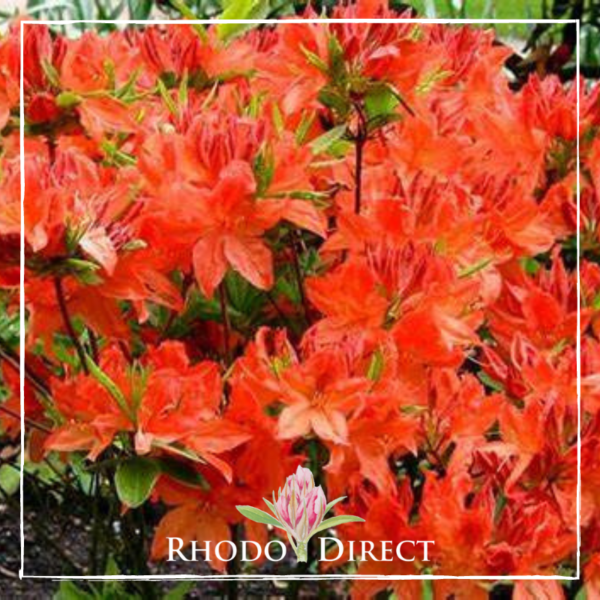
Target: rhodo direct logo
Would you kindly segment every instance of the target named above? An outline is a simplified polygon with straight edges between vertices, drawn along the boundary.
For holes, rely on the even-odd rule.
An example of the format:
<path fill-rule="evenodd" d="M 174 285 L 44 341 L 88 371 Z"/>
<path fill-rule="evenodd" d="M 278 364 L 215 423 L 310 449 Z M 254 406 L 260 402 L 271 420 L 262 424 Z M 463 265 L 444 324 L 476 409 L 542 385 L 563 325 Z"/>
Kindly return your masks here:
<path fill-rule="evenodd" d="M 346 497 L 341 497 L 327 504 L 326 498 L 320 485 L 315 487 L 313 476 L 310 470 L 298 466 L 296 473 L 288 477 L 283 489 L 279 489 L 277 502 L 273 491 L 273 504 L 268 499 L 263 499 L 275 517 L 257 508 L 249 506 L 237 506 L 237 510 L 247 518 L 255 522 L 270 525 L 285 531 L 299 562 L 307 562 L 307 544 L 311 537 L 318 532 L 349 522 L 365 522 L 362 518 L 350 515 L 343 515 L 323 520 L 326 513 L 336 504 Z"/>
<path fill-rule="evenodd" d="M 295 474 L 288 477 L 283 489 L 279 488 L 277 501 L 273 491 L 273 502 L 264 499 L 272 514 L 251 506 L 236 506 L 237 510 L 248 519 L 261 524 L 268 525 L 285 531 L 299 562 L 306 562 L 308 542 L 316 534 L 349 522 L 365 522 L 361 517 L 350 515 L 340 515 L 324 520 L 326 513 L 336 504 L 345 499 L 343 496 L 328 503 L 321 486 L 315 486 L 313 476 L 310 470 L 299 466 Z M 380 548 L 376 551 L 374 542 L 350 540 L 346 555 L 356 556 L 362 561 L 394 561 L 394 549 L 392 541 L 380 541 Z M 399 560 L 406 562 L 428 562 L 428 544 L 434 545 L 433 541 L 404 540 L 396 544 L 395 555 Z M 205 558 L 210 560 L 211 552 L 210 541 L 205 542 L 204 548 L 199 548 L 196 542 L 192 542 L 193 559 L 188 559 L 182 553 L 183 539 L 168 537 L 169 547 L 168 560 L 173 561 L 175 552 L 183 561 L 196 560 L 197 552 L 202 552 Z M 337 560 L 344 555 L 344 545 L 339 538 L 321 537 L 320 554 L 318 560 L 328 562 Z M 237 546 L 229 540 L 224 540 L 214 547 L 214 557 L 226 562 L 234 559 L 237 553 Z M 264 550 L 267 559 L 276 562 L 281 561 L 286 555 L 286 546 L 279 539 L 268 543 Z M 258 543 L 253 541 L 241 541 L 242 561 L 253 562 L 261 557 L 262 549 Z M 281 547 L 281 555 L 275 559 L 271 554 L 270 549 L 271 543 Z M 332 541 L 337 547 L 338 553 L 335 557 L 328 553 L 326 544 Z M 222 545 L 231 547 L 232 552 L 228 557 L 222 556 Z M 405 545 L 412 547 L 412 553 L 405 555 Z M 249 556 L 249 545 L 254 546 L 253 557 Z M 179 543 L 176 548 L 174 542 Z M 418 557 L 419 550 L 423 550 Z"/>

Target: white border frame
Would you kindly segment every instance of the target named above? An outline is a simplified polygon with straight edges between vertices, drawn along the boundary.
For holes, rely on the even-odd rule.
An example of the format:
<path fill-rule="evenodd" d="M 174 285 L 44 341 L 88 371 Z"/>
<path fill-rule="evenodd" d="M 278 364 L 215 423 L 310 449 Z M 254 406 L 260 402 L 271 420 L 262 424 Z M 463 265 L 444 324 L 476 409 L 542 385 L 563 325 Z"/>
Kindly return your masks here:
<path fill-rule="evenodd" d="M 576 50 L 576 97 L 577 133 L 580 127 L 580 19 L 462 19 L 418 18 L 404 19 L 400 18 L 328 19 L 315 18 L 309 19 L 291 18 L 287 19 L 192 19 L 120 20 L 25 20 L 20 22 L 20 173 L 21 189 L 20 303 L 20 381 L 21 427 L 20 498 L 20 521 L 21 565 L 19 572 L 19 579 L 82 580 L 128 580 L 161 581 L 189 580 L 193 581 L 272 580 L 385 580 L 393 581 L 406 580 L 484 580 L 497 582 L 506 581 L 541 580 L 567 581 L 578 580 L 581 574 L 581 390 L 580 241 L 580 143 L 578 134 L 576 141 L 576 176 L 577 230 L 576 239 L 577 257 L 576 261 L 577 281 L 577 321 L 576 344 L 577 382 L 577 481 L 576 505 L 577 509 L 576 530 L 576 576 L 542 575 L 498 576 L 398 575 L 259 575 L 122 575 L 67 576 L 55 575 L 24 575 L 24 509 L 23 476 L 25 456 L 24 388 L 25 382 L 25 299 L 24 286 L 25 276 L 24 209 L 25 187 L 24 132 L 24 60 L 23 34 L 25 25 L 43 25 L 96 24 L 108 23 L 128 25 L 205 25 L 222 23 L 229 24 L 276 24 L 363 23 L 375 23 L 464 24 L 560 24 L 575 23 L 577 35 Z"/>

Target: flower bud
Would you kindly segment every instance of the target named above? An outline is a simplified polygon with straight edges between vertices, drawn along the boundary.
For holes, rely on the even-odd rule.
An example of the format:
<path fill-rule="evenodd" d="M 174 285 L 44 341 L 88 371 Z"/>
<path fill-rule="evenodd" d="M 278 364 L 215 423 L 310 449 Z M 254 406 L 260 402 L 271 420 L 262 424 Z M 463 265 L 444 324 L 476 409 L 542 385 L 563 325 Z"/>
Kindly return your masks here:
<path fill-rule="evenodd" d="M 323 520 L 327 501 L 321 486 L 315 487 L 312 474 L 309 470 L 299 466 L 295 474 L 287 478 L 284 488 L 279 490 L 279 495 L 275 506 L 279 519 L 293 537 L 300 542 L 307 541 Z"/>

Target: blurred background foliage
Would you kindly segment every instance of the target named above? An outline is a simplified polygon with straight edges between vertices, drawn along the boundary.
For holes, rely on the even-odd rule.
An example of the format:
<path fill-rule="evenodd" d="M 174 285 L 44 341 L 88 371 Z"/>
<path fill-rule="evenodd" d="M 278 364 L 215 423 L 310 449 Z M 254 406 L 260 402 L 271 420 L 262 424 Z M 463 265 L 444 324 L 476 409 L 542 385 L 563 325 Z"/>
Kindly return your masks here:
<path fill-rule="evenodd" d="M 173 18 L 191 18 L 202 19 L 223 17 L 232 19 L 241 18 L 276 18 L 301 12 L 307 5 L 307 1 L 289 0 L 3 0 L 0 17 L 6 23 L 17 14 L 24 13 L 36 18 L 48 20 L 95 20 Z M 600 0 L 391 0 L 391 6 L 398 11 L 410 10 L 416 16 L 436 18 L 521 19 L 581 19 L 581 73 L 588 78 L 600 78 Z M 508 23 L 496 25 L 499 36 L 516 50 L 511 66 L 513 70 L 525 72 L 535 69 L 560 73 L 564 79 L 573 78 L 575 71 L 576 28 L 574 24 L 538 25 Z M 65 34 L 75 34 L 89 28 L 105 31 L 116 28 L 113 23 L 79 24 L 63 28 Z M 311 3 L 318 13 L 328 13 L 340 0 L 315 0 Z"/>

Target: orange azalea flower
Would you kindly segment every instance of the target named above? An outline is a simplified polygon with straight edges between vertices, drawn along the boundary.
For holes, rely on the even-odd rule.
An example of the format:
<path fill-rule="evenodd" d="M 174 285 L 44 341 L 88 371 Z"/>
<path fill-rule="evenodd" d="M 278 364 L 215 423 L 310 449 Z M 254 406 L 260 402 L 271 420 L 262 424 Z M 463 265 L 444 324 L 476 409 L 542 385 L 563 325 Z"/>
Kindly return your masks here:
<path fill-rule="evenodd" d="M 305 180 L 298 178 L 298 171 L 281 162 L 281 155 L 274 163 L 273 177 L 264 191 L 274 197 L 258 197 L 258 182 L 252 164 L 257 158 L 265 133 L 265 124 L 248 119 L 225 117 L 215 113 L 210 120 L 195 121 L 186 136 L 199 167 L 198 173 L 194 178 L 198 188 L 194 194 L 194 202 L 190 209 L 191 217 L 188 230 L 194 232 L 197 240 L 193 248 L 193 262 L 195 275 L 202 293 L 210 298 L 222 280 L 229 266 L 260 289 L 270 289 L 273 284 L 273 269 L 271 252 L 262 239 L 263 234 L 284 218 L 319 235 L 325 235 L 324 218 L 310 203 L 289 198 L 276 198 L 277 193 L 291 191 Z M 281 148 L 286 152 L 294 154 L 289 142 L 281 141 Z"/>
<path fill-rule="evenodd" d="M 324 351 L 315 353 L 302 363 L 284 370 L 280 376 L 280 401 L 287 405 L 283 410 L 279 418 L 279 436 L 283 439 L 289 439 L 313 432 L 321 438 L 340 444 L 348 444 L 348 430 L 346 416 L 360 407 L 362 394 L 366 392 L 369 386 L 368 380 L 350 374 L 343 358 L 333 352 Z"/>
<path fill-rule="evenodd" d="M 325 317 L 319 321 L 314 330 L 307 332 L 307 336 L 313 335 L 321 339 L 333 340 L 358 332 L 364 335 L 383 326 L 390 302 L 386 297 L 386 291 L 373 269 L 370 269 L 366 261 L 354 260 L 345 263 L 325 276 L 312 278 L 307 281 L 308 298 Z"/>
<path fill-rule="evenodd" d="M 66 422 L 55 430 L 46 442 L 46 449 L 60 451 L 89 450 L 89 457 L 95 459 L 111 443 L 118 432 L 133 432 L 136 452 L 144 455 L 155 448 L 176 453 L 178 444 L 198 455 L 199 459 L 213 465 L 227 477 L 230 473 L 227 465 L 214 456 L 247 440 L 248 436 L 238 427 L 218 417 L 221 399 L 221 383 L 217 364 L 207 361 L 191 366 L 183 348 L 179 343 L 172 342 L 164 344 L 150 352 L 145 362 L 129 365 L 122 353 L 114 347 L 104 351 L 99 367 L 112 384 L 108 387 L 101 377 L 90 375 L 79 375 L 72 379 L 52 381 L 52 390 L 56 405 Z"/>
<path fill-rule="evenodd" d="M 564 339 L 572 340 L 576 332 L 576 318 L 577 308 L 575 278 L 568 274 L 555 251 L 551 269 L 539 271 L 535 277 L 530 277 L 514 264 L 507 265 L 503 272 L 504 281 L 501 297 L 489 309 L 490 326 L 496 338 L 506 349 L 517 331 L 523 332 L 539 349 L 550 349 Z M 584 307 L 581 311 L 582 328 L 586 327 L 592 312 L 590 308 Z"/>
<path fill-rule="evenodd" d="M 198 210 L 198 231 L 200 238 L 194 247 L 194 269 L 199 286 L 204 295 L 210 298 L 224 277 L 229 265 L 259 289 L 270 289 L 273 284 L 273 270 L 271 253 L 260 237 L 265 231 L 276 224 L 280 217 L 276 206 L 269 202 L 258 202 L 254 196 L 256 186 L 253 174 L 247 163 L 239 161 L 230 163 L 221 173 L 221 178 L 213 190 L 199 195 Z"/>
<path fill-rule="evenodd" d="M 402 450 L 415 452 L 418 423 L 417 418 L 400 414 L 392 399 L 373 395 L 365 405 L 354 413 L 348 422 L 348 445 L 334 445 L 331 449 L 331 458 L 326 470 L 328 477 L 330 495 L 343 494 L 346 489 L 359 490 L 365 480 L 371 481 L 378 491 L 387 496 L 395 493 L 396 483 L 388 467 L 389 458 Z"/>

